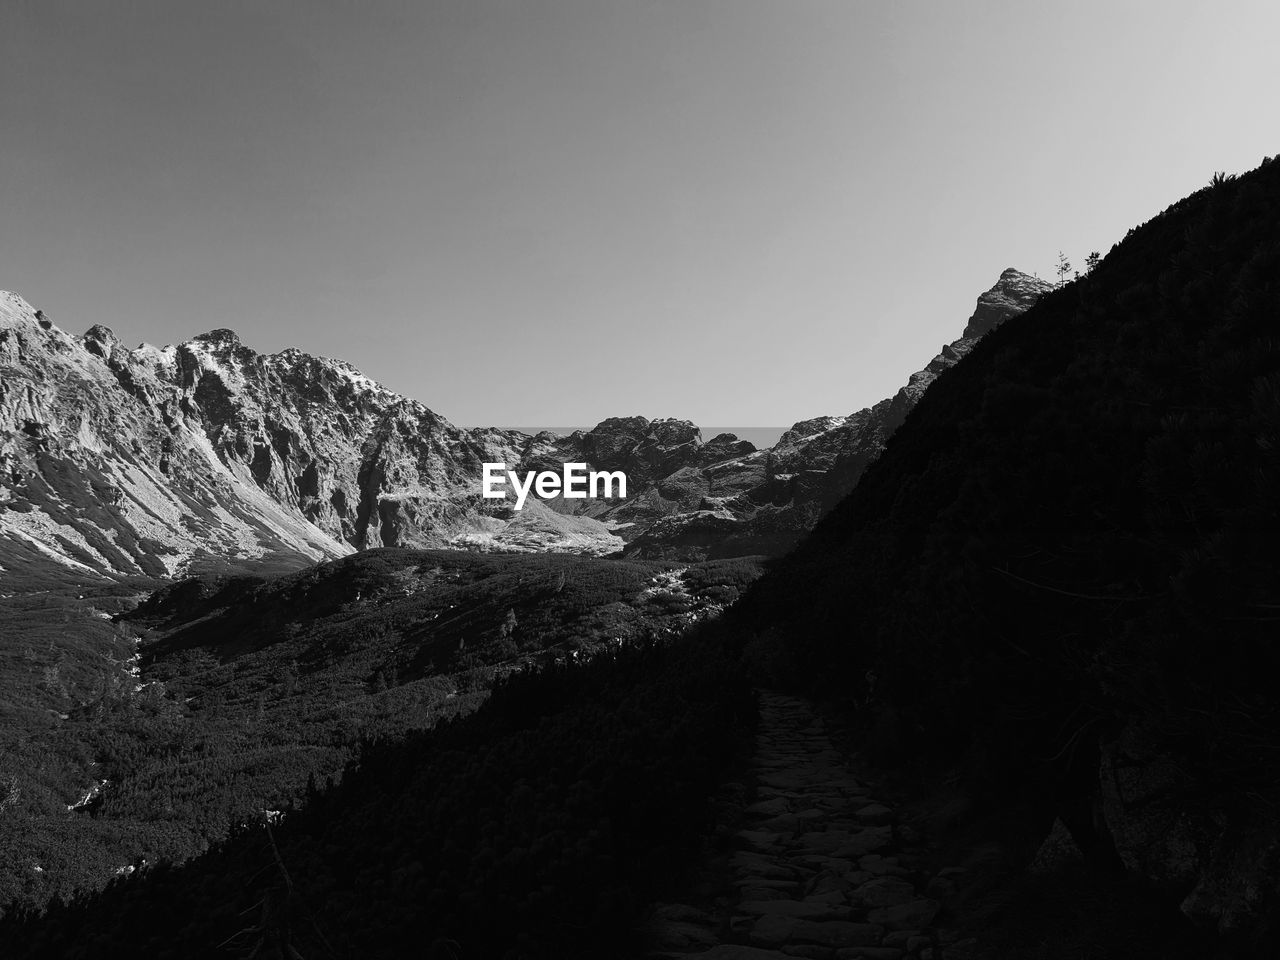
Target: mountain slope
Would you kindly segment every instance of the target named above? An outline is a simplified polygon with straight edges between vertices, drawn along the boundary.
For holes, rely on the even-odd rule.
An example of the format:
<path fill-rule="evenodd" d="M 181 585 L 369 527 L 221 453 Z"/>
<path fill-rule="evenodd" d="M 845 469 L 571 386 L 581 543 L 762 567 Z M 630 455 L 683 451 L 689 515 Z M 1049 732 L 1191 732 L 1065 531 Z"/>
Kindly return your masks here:
<path fill-rule="evenodd" d="M 472 713 L 494 684 L 548 665 L 582 663 L 673 634 L 718 612 L 760 573 L 751 559 L 687 565 L 562 555 L 503 555 L 379 548 L 282 576 L 206 576 L 175 583 L 113 621 L 73 617 L 56 608 L 59 621 L 36 633 L 19 616 L 35 600 L 17 599 L 0 618 L 0 627 L 26 629 L 31 644 L 59 644 L 60 666 L 44 673 L 22 654 L 6 659 L 0 681 L 0 882 L 0 914 L 16 905 L 41 908 L 52 898 L 101 889 L 118 869 L 145 862 L 181 863 L 263 813 L 300 803 L 314 786 L 339 777 L 364 741 L 412 737 L 446 719 Z M 41 695 L 24 709 L 16 708 L 32 685 Z"/>
<path fill-rule="evenodd" d="M 747 747 L 754 704 L 740 671 L 715 643 L 628 646 L 571 667 L 553 666 L 507 679 L 475 714 L 364 748 L 335 788 L 302 790 L 305 805 L 262 816 L 185 865 L 143 865 L 93 897 L 81 896 L 68 906 L 56 902 L 42 920 L 15 910 L 0 918 L 0 944 L 7 957 L 226 957 L 228 944 L 244 952 L 288 938 L 303 956 L 382 957 L 448 957 L 450 940 L 477 960 L 634 956 L 645 908 L 682 874 L 700 844 L 711 793 Z M 235 793 L 235 770 L 192 757 L 186 765 L 223 795 Z M 31 875 L 32 851 L 20 832 L 0 847 Z M 272 766 L 277 758 L 245 750 L 231 757 L 240 768 Z M 514 568 L 557 558 L 501 558 Z M 167 788 L 172 806 L 188 805 L 176 783 Z M 573 563 L 624 567 L 611 561 L 574 558 Z M 142 785 L 163 801 L 167 785 Z M 174 829 L 161 818 L 140 825 Z"/>
<path fill-rule="evenodd" d="M 1220 179 L 1129 234 L 1092 273 L 1052 293 L 980 342 L 963 364 L 939 376 L 853 492 L 793 555 L 767 574 L 736 612 L 741 627 L 793 657 L 798 675 L 857 705 L 886 757 L 922 756 L 963 771 L 970 794 L 994 812 L 1013 862 L 1034 852 L 1056 815 L 1070 828 L 1081 851 L 1101 871 L 1124 865 L 1151 880 L 1190 916 L 1248 956 L 1277 941 L 1280 889 L 1273 853 L 1280 845 L 1280 716 L 1274 707 L 1279 569 L 1273 545 L 1280 536 L 1280 339 L 1280 162 L 1235 179 Z"/>
<path fill-rule="evenodd" d="M 0 531 L 9 549 L 36 550 L 67 567 L 113 575 L 177 576 L 204 563 L 272 557 L 323 559 L 378 545 L 440 546 L 462 532 L 533 528 L 538 543 L 589 552 L 611 552 L 620 542 L 597 523 L 567 525 L 539 513 L 496 520 L 481 508 L 477 481 L 482 461 L 517 461 L 529 437 L 504 431 L 459 429 L 420 404 L 392 393 L 341 361 L 313 357 L 294 349 L 266 356 L 245 347 L 231 330 L 216 330 L 175 347 L 124 349 L 108 329 L 96 325 L 81 337 L 69 336 L 12 293 L 0 298 L 0 467 L 4 479 Z"/>
<path fill-rule="evenodd" d="M 202 356 L 195 350 L 164 353 L 144 349 L 110 362 L 114 347 L 108 333 L 99 326 L 81 338 L 71 338 L 14 294 L 0 294 L 0 497 L 0 533 L 8 551 L 32 551 L 80 572 L 162 576 L 181 570 L 195 557 L 255 558 L 270 553 L 291 554 L 309 559 L 342 555 L 350 550 L 297 513 L 288 511 L 251 481 L 247 463 L 217 456 L 208 433 L 189 416 Z M 188 369 L 183 388 L 180 367 Z"/>

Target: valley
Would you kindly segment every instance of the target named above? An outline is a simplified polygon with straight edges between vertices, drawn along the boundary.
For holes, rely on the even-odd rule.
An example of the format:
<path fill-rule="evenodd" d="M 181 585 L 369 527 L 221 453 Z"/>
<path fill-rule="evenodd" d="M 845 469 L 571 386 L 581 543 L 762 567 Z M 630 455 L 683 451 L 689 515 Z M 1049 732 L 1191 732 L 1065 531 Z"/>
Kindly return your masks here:
<path fill-rule="evenodd" d="M 1280 418 L 1280 162 L 1219 177 L 1131 231 L 1083 275 L 1052 287 L 1010 269 L 981 298 L 962 334 L 892 397 L 857 413 L 797 423 L 768 451 L 683 421 L 617 418 L 565 437 L 461 429 L 339 364 L 292 351 L 263 357 L 220 330 L 174 348 L 123 350 L 102 330 L 71 338 L 12 295 L 0 326 L 4 471 L 0 819 L 0 941 L 12 957 L 214 957 L 288 947 L 303 955 L 539 960 L 568 957 L 867 960 L 1109 956 L 1268 957 L 1280 941 L 1278 718 L 1274 703 Z M 477 480 L 493 461 L 556 472 L 568 461 L 627 473 L 629 499 L 617 505 L 560 499 L 485 509 Z"/>

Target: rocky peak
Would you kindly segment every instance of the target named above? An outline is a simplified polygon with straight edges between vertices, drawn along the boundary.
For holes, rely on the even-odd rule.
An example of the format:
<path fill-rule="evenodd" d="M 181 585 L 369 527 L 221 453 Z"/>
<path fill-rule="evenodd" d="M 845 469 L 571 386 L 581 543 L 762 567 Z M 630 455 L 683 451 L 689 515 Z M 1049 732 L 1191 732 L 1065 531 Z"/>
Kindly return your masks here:
<path fill-rule="evenodd" d="M 227 328 L 218 328 L 192 337 L 192 342 L 206 344 L 212 347 L 231 346 L 241 346 L 242 342 L 239 337 L 234 331 Z"/>
<path fill-rule="evenodd" d="M 180 358 L 184 358 L 187 365 L 210 371 L 233 370 L 237 376 L 253 376 L 265 368 L 264 356 L 245 345 L 234 331 L 223 327 L 196 336 L 178 346 L 177 351 Z"/>
<path fill-rule="evenodd" d="M 739 439 L 735 434 L 726 432 L 714 436 L 702 446 L 699 455 L 699 463 L 707 465 L 726 460 L 748 456 L 758 451 L 755 445 L 749 441 Z"/>
<path fill-rule="evenodd" d="M 42 311 L 35 308 L 21 296 L 13 292 L 0 290 L 0 325 L 10 328 L 16 328 L 22 326 L 39 326 L 47 330 L 52 326 L 51 321 L 47 319 Z"/>
<path fill-rule="evenodd" d="M 641 416 L 606 419 L 590 430 L 577 432 L 553 444 L 555 457 L 570 460 L 584 460 L 601 469 L 620 470 L 627 474 L 629 484 L 640 485 L 651 483 L 697 461 L 702 442 L 700 429 L 689 420 L 669 419 L 650 420 Z"/>
<path fill-rule="evenodd" d="M 95 324 L 80 338 L 86 350 L 104 360 L 109 360 L 112 352 L 119 345 L 119 341 L 111 329 L 102 324 Z"/>
<path fill-rule="evenodd" d="M 1026 274 L 1013 268 L 1007 268 L 1002 273 L 994 286 L 980 296 L 975 310 L 962 334 L 962 339 L 975 339 L 983 336 L 1011 317 L 1024 312 L 1040 297 L 1053 288 L 1053 284 Z"/>
<path fill-rule="evenodd" d="M 831 507 L 854 487 L 867 467 L 879 456 L 888 440 L 935 379 L 958 362 L 991 330 L 1027 309 L 1053 285 L 1012 268 L 1003 271 L 993 286 L 981 295 L 960 339 L 945 345 L 925 367 L 909 376 L 905 385 L 893 396 L 847 416 L 817 417 L 794 424 L 767 454 L 769 475 L 775 480 L 804 477 L 804 490 L 793 486 L 788 493 L 793 504 L 811 497 L 820 511 Z"/>
<path fill-rule="evenodd" d="M 602 421 L 589 431 L 574 433 L 569 439 L 578 439 L 587 459 L 605 469 L 626 469 L 632 459 L 631 452 L 648 436 L 651 421 L 641 416 L 610 418 Z"/>
<path fill-rule="evenodd" d="M 603 441 L 609 438 L 623 437 L 637 440 L 647 435 L 651 422 L 648 418 L 639 415 L 627 417 L 614 417 L 603 420 L 590 430 L 585 432 L 587 436 L 593 437 Z"/>
<path fill-rule="evenodd" d="M 650 423 L 650 434 L 659 444 L 668 445 L 691 443 L 701 443 L 701 430 L 691 421 L 672 418 L 655 420 Z"/>
<path fill-rule="evenodd" d="M 78 348 L 77 340 L 57 326 L 43 311 L 34 307 L 18 294 L 0 290 L 0 357 L 4 357 L 13 362 L 56 355 L 67 357 L 75 353 Z"/>

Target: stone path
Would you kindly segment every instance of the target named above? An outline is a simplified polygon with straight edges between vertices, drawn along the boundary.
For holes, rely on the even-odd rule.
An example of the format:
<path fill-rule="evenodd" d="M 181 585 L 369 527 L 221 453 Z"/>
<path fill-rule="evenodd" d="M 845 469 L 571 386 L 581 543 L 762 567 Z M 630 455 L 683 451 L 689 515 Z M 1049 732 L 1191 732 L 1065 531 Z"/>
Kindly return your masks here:
<path fill-rule="evenodd" d="M 904 843 L 892 810 L 854 777 L 809 703 L 799 698 L 763 691 L 754 765 L 755 791 L 737 785 L 744 825 L 733 834 L 733 851 L 714 865 L 726 881 L 719 896 L 697 906 L 677 903 L 658 904 L 648 928 L 655 960 L 778 960 L 794 956 L 819 960 L 970 960 L 978 955 L 977 943 L 939 924 L 942 897 L 952 890 L 957 868 L 931 876 L 913 871 L 898 855 Z"/>

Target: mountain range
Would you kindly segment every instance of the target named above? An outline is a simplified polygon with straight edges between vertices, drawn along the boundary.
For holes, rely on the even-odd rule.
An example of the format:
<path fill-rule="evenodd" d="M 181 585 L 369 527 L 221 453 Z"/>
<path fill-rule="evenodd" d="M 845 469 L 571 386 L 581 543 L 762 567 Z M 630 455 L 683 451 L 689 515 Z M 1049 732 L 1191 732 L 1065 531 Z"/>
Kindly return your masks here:
<path fill-rule="evenodd" d="M 380 546 L 512 551 L 554 551 L 689 560 L 783 552 L 848 492 L 934 378 L 965 355 L 982 336 L 1031 305 L 1051 285 L 1009 268 L 980 299 L 960 338 L 946 346 L 892 397 L 847 416 L 827 416 L 796 423 L 768 450 L 724 433 L 706 440 L 692 421 L 619 417 L 564 436 L 506 429 L 457 427 L 421 403 L 391 392 L 343 361 L 316 357 L 295 349 L 258 354 L 229 329 L 215 330 L 174 346 L 125 348 L 108 328 L 96 324 L 79 336 L 69 335 L 16 294 L 0 292 L 0 566 L 52 562 L 83 575 L 170 577 L 267 558 L 296 565 Z M 523 473 L 576 462 L 628 474 L 628 496 L 624 501 L 530 500 L 522 510 L 480 497 L 481 464 L 500 461 Z"/>

